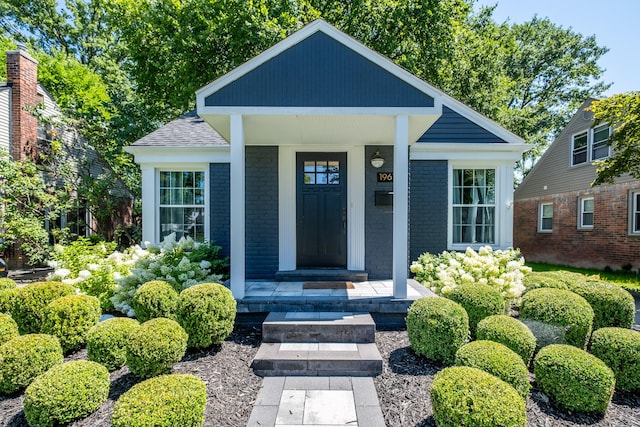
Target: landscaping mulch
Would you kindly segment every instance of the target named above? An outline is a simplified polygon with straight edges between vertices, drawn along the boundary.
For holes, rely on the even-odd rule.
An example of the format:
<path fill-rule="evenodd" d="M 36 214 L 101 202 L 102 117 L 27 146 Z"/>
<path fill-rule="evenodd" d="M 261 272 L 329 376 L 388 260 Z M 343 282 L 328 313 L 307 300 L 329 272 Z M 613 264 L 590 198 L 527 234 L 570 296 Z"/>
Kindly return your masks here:
<path fill-rule="evenodd" d="M 225 342 L 205 351 L 188 353 L 183 360 L 174 366 L 173 372 L 194 374 L 206 382 L 208 397 L 205 416 L 205 426 L 236 427 L 246 426 L 261 384 L 262 379 L 254 374 L 250 366 L 261 340 L 260 329 L 239 325 Z M 431 411 L 429 392 L 433 378 L 443 367 L 418 356 L 410 349 L 406 331 L 377 331 L 376 341 L 384 360 L 383 373 L 374 380 L 386 424 L 390 427 L 415 427 L 436 426 Z M 640 396 L 629 394 L 616 393 L 605 416 L 569 412 L 558 408 L 540 392 L 534 388 L 527 405 L 527 418 L 531 427 L 574 426 L 623 426 L 640 427 Z M 84 419 L 71 423 L 69 427 L 110 427 L 110 418 L 114 403 L 122 394 L 139 381 L 125 367 L 111 374 L 112 385 L 108 401 L 96 412 Z M 9 397 L 0 395 L 0 426 L 27 427 L 22 407 L 23 395 Z M 70 354 L 65 360 L 86 359 L 86 349 Z"/>

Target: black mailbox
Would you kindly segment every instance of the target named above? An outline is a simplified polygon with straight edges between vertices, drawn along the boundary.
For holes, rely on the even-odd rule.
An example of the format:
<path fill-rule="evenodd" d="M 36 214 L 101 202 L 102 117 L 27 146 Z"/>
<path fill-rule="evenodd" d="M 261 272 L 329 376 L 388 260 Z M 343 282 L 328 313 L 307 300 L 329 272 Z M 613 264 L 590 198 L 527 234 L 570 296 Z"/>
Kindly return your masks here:
<path fill-rule="evenodd" d="M 375 191 L 375 206 L 388 207 L 392 207 L 393 205 L 393 192 L 391 191 Z"/>

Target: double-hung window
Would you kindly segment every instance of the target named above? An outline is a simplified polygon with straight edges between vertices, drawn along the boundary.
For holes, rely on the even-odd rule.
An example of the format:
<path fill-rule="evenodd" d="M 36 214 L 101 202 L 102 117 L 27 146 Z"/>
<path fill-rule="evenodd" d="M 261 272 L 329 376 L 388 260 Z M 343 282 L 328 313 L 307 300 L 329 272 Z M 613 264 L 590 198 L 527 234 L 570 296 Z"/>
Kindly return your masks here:
<path fill-rule="evenodd" d="M 630 192 L 629 220 L 629 234 L 636 235 L 640 235 L 640 190 Z"/>
<path fill-rule="evenodd" d="M 541 203 L 539 206 L 539 211 L 538 232 L 544 232 L 548 233 L 552 232 L 553 226 L 552 228 L 553 222 L 553 203 Z"/>
<path fill-rule="evenodd" d="M 159 171 L 159 178 L 160 203 L 159 208 L 159 232 L 161 241 L 169 234 L 176 233 L 176 239 L 183 237 L 190 237 L 197 241 L 205 241 L 205 171 Z"/>
<path fill-rule="evenodd" d="M 495 209 L 496 174 L 494 169 L 453 169 L 453 203 L 452 207 L 453 219 L 453 244 L 491 244 L 495 243 Z"/>
<path fill-rule="evenodd" d="M 610 147 L 608 141 L 610 134 L 610 130 L 609 125 L 605 124 L 576 134 L 572 136 L 571 157 L 571 165 L 576 166 L 603 159 L 610 156 Z"/>
<path fill-rule="evenodd" d="M 586 197 L 579 199 L 579 208 L 578 229 L 592 229 L 594 225 L 594 197 Z"/>

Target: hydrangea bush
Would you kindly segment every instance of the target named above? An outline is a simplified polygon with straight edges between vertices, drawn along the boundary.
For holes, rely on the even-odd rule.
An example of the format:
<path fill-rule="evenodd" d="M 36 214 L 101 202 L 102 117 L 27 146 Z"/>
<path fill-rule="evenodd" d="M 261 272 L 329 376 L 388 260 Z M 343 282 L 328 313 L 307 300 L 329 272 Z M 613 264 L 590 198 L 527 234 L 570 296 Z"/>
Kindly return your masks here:
<path fill-rule="evenodd" d="M 465 252 L 446 251 L 439 254 L 424 253 L 411 265 L 410 269 L 416 280 L 439 295 L 447 296 L 456 286 L 463 284 L 482 283 L 497 289 L 505 299 L 515 299 L 520 297 L 525 290 L 522 283 L 523 277 L 532 270 L 525 266 L 525 261 L 518 250 L 511 249 L 505 250 L 494 250 L 489 246 L 483 246 L 477 252 L 469 246 Z"/>

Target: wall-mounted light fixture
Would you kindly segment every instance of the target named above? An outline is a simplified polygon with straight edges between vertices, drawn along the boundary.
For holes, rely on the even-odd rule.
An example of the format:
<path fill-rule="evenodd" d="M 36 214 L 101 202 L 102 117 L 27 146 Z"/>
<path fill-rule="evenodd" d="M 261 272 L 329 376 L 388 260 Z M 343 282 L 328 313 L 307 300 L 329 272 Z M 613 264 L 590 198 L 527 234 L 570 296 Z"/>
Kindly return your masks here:
<path fill-rule="evenodd" d="M 379 150 L 376 150 L 376 151 L 373 155 L 370 161 L 372 166 L 375 168 L 379 168 L 383 166 L 385 162 L 385 160 L 381 155 Z"/>

